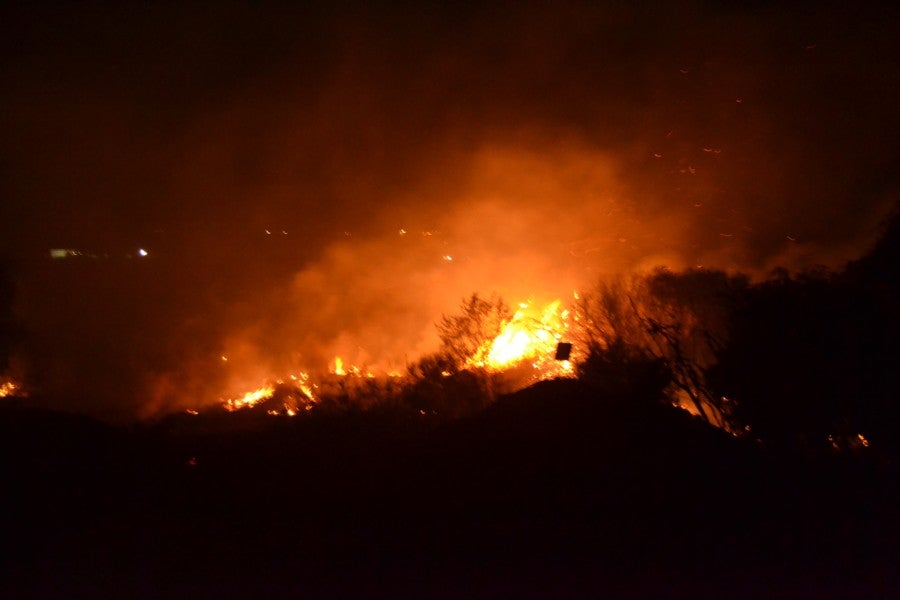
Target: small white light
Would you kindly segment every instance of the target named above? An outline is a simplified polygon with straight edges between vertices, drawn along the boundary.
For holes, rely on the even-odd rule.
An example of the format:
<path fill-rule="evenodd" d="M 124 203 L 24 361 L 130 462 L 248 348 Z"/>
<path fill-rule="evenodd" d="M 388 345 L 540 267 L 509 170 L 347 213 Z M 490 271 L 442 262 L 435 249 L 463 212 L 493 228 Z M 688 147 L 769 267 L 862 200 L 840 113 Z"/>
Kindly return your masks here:
<path fill-rule="evenodd" d="M 148 256 L 148 252 L 145 249 L 141 248 L 137 250 L 139 251 L 138 252 L 139 256 L 144 257 Z"/>

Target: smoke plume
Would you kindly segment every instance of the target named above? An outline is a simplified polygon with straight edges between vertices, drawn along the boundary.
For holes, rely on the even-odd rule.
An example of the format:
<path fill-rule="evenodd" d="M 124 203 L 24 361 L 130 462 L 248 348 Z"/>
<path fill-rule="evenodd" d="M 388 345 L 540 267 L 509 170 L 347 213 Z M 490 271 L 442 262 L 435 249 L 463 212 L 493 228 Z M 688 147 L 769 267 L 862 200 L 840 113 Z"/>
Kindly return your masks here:
<path fill-rule="evenodd" d="M 17 282 L 16 310 L 24 335 L 20 350 L 30 378 L 48 404 L 117 417 L 202 405 L 293 370 L 324 369 L 335 356 L 386 370 L 399 369 L 436 345 L 433 323 L 468 294 L 497 292 L 510 302 L 563 298 L 607 275 L 662 265 L 740 270 L 763 278 L 774 266 L 840 265 L 866 251 L 896 194 L 898 73 L 895 10 L 875 3 L 724 6 L 702 2 L 667 2 L 651 9 L 616 3 L 535 3 L 507 7 L 486 3 L 383 8 L 331 3 L 305 8 L 227 4 L 214 11 L 201 6 L 87 5 L 62 9 L 10 8 L 4 21 L 2 184 L 3 252 Z M 55 261 L 48 258 L 49 248 L 77 248 L 92 256 Z"/>

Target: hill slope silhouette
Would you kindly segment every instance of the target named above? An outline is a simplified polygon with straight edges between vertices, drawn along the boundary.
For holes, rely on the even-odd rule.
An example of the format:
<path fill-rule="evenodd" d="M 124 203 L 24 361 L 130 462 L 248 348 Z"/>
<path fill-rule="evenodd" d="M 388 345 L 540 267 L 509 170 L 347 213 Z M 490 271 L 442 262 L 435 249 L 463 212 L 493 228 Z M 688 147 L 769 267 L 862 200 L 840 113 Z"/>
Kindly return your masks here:
<path fill-rule="evenodd" d="M 785 457 L 711 427 L 679 409 L 655 403 L 604 397 L 579 380 L 547 381 L 499 399 L 477 415 L 450 421 L 391 411 L 270 420 L 228 431 L 203 427 L 202 420 L 115 429 L 84 418 L 22 410 L 5 410 L 2 422 L 4 468 L 18 482 L 3 512 L 10 554 L 4 561 L 11 593 L 44 597 L 87 596 L 178 597 L 198 594 L 205 597 L 367 595 L 467 597 L 572 595 L 746 592 L 748 596 L 771 590 L 834 593 L 887 591 L 891 585 L 897 538 L 896 466 L 847 456 L 832 460 Z"/>

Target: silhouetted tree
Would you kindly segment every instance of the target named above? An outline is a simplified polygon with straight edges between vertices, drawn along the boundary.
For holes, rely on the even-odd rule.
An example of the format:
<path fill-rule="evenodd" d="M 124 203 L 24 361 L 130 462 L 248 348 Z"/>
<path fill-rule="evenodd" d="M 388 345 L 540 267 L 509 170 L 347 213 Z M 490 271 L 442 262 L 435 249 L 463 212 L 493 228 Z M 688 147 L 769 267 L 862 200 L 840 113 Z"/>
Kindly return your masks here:
<path fill-rule="evenodd" d="M 632 302 L 637 279 L 625 279 L 621 278 L 599 281 L 591 291 L 583 292 L 578 298 L 576 306 L 576 326 L 573 333 L 579 344 L 589 349 L 603 349 L 614 346 L 627 347 L 633 349 L 645 346 L 644 332 Z"/>
<path fill-rule="evenodd" d="M 466 365 L 481 346 L 498 335 L 504 322 L 510 318 L 510 309 L 502 299 L 492 295 L 488 300 L 474 293 L 462 301 L 457 314 L 443 316 L 436 325 L 441 344 L 437 352 L 426 356 L 407 367 L 410 383 L 405 395 L 408 401 L 415 409 L 448 417 L 456 417 L 468 414 L 483 407 L 493 400 L 493 380 L 491 374 L 483 369 Z"/>
<path fill-rule="evenodd" d="M 704 269 L 689 270 L 677 273 L 664 269 L 659 269 L 643 281 L 641 293 L 633 300 L 637 314 L 649 339 L 653 354 L 664 360 L 671 373 L 673 386 L 688 399 L 699 414 L 716 425 L 730 427 L 731 406 L 727 400 L 712 391 L 708 385 L 707 371 L 715 363 L 717 355 L 727 342 L 730 316 L 739 302 L 739 298 L 749 284 L 745 276 L 730 276 L 724 272 Z"/>
<path fill-rule="evenodd" d="M 442 345 L 439 351 L 450 363 L 446 365 L 452 373 L 465 368 L 466 363 L 486 341 L 493 339 L 500 333 L 500 329 L 504 322 L 510 318 L 510 309 L 502 298 L 495 296 L 485 299 L 475 293 L 462 301 L 459 313 L 452 315 L 444 315 L 436 325 Z"/>
<path fill-rule="evenodd" d="M 587 355 L 577 366 L 578 378 L 597 392 L 601 397 L 615 401 L 626 401 L 639 404 L 657 404 L 666 397 L 666 388 L 671 384 L 671 375 L 662 359 L 653 356 L 640 347 L 631 345 L 621 339 L 615 339 L 604 346 L 596 345 L 591 347 Z"/>
<path fill-rule="evenodd" d="M 733 317 L 731 341 L 717 353 L 717 364 L 710 370 L 710 380 L 715 393 L 735 399 L 735 418 L 762 440 L 779 447 L 801 447 L 812 450 L 855 446 L 861 443 L 891 444 L 896 437 L 898 420 L 897 399 L 900 392 L 900 377 L 897 373 L 896 320 L 878 301 L 871 282 L 817 270 L 790 277 L 785 272 L 748 290 L 742 310 Z"/>
<path fill-rule="evenodd" d="M 727 337 L 728 316 L 735 305 L 740 294 L 748 285 L 746 278 L 708 270 L 695 270 L 677 273 L 660 268 L 649 275 L 598 283 L 593 292 L 581 296 L 578 305 L 579 337 L 589 350 L 590 360 L 612 375 L 611 365 L 658 364 L 650 371 L 667 373 L 671 397 L 686 396 L 696 412 L 707 420 L 721 426 L 728 424 L 729 407 L 710 391 L 706 379 L 706 372 Z"/>

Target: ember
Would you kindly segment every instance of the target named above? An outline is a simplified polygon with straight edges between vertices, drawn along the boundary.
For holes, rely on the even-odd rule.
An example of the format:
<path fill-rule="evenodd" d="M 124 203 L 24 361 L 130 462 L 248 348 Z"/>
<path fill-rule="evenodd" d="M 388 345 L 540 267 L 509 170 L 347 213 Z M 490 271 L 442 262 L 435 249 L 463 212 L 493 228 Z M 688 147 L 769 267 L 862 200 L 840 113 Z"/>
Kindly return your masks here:
<path fill-rule="evenodd" d="M 265 385 L 255 390 L 248 392 L 238 399 L 226 399 L 223 404 L 224 408 L 230 412 L 243 408 L 253 406 L 262 400 L 271 398 L 275 391 L 274 387 L 269 385 Z"/>
<path fill-rule="evenodd" d="M 12 380 L 6 380 L 0 384 L 0 398 L 22 396 L 23 394 L 21 386 Z"/>

